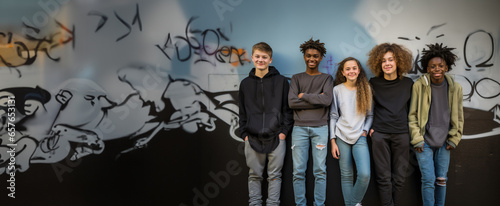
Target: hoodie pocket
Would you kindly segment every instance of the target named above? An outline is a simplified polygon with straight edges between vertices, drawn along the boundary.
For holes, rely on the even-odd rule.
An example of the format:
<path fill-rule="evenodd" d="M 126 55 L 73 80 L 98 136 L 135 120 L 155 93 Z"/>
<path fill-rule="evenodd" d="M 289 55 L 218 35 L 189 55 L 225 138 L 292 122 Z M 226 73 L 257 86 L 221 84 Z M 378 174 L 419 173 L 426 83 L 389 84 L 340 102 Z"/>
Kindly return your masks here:
<path fill-rule="evenodd" d="M 266 113 L 264 114 L 255 114 L 250 117 L 247 122 L 248 122 L 248 129 L 247 129 L 249 133 L 261 139 L 268 139 L 273 138 L 277 135 L 280 130 L 281 126 L 280 125 L 280 115 L 275 113 Z"/>

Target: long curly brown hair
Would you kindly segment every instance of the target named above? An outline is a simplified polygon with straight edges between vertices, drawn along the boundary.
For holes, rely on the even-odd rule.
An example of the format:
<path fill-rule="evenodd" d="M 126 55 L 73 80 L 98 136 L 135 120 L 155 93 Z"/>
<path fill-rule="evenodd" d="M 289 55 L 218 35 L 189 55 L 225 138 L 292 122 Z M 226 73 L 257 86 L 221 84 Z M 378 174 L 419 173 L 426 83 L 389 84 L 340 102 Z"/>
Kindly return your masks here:
<path fill-rule="evenodd" d="M 383 43 L 374 47 L 368 54 L 369 58 L 367 62 L 367 65 L 371 71 L 376 77 L 380 77 L 384 75 L 382 68 L 382 63 L 384 55 L 388 52 L 392 52 L 397 66 L 397 75 L 401 80 L 405 74 L 411 71 L 413 63 L 412 52 L 404 46 L 398 44 L 390 43 Z"/>
<path fill-rule="evenodd" d="M 372 103 L 372 90 L 369 83 L 367 78 L 366 73 L 360 62 L 356 58 L 348 57 L 343 60 L 337 64 L 338 66 L 337 71 L 335 77 L 334 86 L 341 84 L 347 81 L 346 77 L 342 73 L 345 63 L 352 60 L 356 62 L 360 71 L 356 81 L 356 98 L 357 104 L 356 106 L 358 114 L 365 114 L 369 111 L 371 111 Z"/>
<path fill-rule="evenodd" d="M 319 51 L 323 58 L 326 54 L 326 48 L 323 46 L 326 44 L 322 43 L 318 38 L 315 42 L 311 37 L 311 39 L 307 41 L 300 45 L 300 50 L 304 55 L 307 49 L 315 49 Z"/>

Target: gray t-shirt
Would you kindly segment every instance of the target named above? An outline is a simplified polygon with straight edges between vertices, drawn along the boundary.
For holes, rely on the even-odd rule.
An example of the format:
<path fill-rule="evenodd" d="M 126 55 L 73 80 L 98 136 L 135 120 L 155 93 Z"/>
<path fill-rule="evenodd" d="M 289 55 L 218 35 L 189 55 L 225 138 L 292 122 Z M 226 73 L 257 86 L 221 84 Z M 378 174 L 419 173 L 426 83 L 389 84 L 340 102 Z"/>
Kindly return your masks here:
<path fill-rule="evenodd" d="M 447 138 L 450 127 L 450 116 L 448 100 L 448 84 L 446 80 L 439 84 L 431 84 L 431 104 L 429 112 L 429 118 L 428 122 L 426 126 L 426 133 L 424 137 L 425 141 L 430 147 L 435 148 L 439 148 L 443 146 Z"/>

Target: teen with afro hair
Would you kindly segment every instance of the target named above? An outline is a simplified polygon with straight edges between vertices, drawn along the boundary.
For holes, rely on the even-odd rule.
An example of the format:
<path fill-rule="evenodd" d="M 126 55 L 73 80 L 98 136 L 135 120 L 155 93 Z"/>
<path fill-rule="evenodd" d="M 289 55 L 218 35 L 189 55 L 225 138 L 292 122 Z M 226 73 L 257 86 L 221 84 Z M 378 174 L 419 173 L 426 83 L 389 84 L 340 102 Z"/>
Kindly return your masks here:
<path fill-rule="evenodd" d="M 415 149 L 418 162 L 422 177 L 421 182 L 422 197 L 424 206 L 441 205 L 445 205 L 447 174 L 450 161 L 450 151 L 458 146 L 462 136 L 464 123 L 463 108 L 463 98 L 462 87 L 451 76 L 445 73 L 451 70 L 457 58 L 457 56 L 451 52 L 454 48 L 449 48 L 437 43 L 426 46 L 429 48 L 422 51 L 423 54 L 420 61 L 423 69 L 426 69 L 426 74 L 422 75 L 413 85 L 409 116 L 408 115 L 411 139 L 411 143 Z"/>
<path fill-rule="evenodd" d="M 326 197 L 326 160 L 327 154 L 329 109 L 332 101 L 333 83 L 333 79 L 331 75 L 319 72 L 318 68 L 322 58 L 326 55 L 326 50 L 323 43 L 318 40 L 311 39 L 303 43 L 300 47 L 306 66 L 306 71 L 292 76 L 290 86 L 288 97 L 289 106 L 293 111 L 294 121 L 294 127 L 292 131 L 292 143 L 293 175 L 293 186 L 296 205 L 301 206 L 307 205 L 306 195 L 306 172 L 310 146 L 311 146 L 313 165 L 313 172 L 315 180 L 314 193 L 314 205 L 324 205 Z"/>

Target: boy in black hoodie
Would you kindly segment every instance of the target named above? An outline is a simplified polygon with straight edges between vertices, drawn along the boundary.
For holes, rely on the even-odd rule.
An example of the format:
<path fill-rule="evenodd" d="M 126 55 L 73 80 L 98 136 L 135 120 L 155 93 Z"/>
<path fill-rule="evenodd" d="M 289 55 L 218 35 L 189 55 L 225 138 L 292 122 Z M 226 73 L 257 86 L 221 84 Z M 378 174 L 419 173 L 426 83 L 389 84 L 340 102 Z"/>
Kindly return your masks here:
<path fill-rule="evenodd" d="M 241 81 L 239 92 L 239 121 L 241 136 L 245 141 L 245 152 L 246 162 L 249 169 L 248 190 L 249 188 L 249 205 L 262 205 L 261 185 L 263 170 L 268 159 L 267 169 L 269 186 L 268 191 L 267 205 L 280 205 L 281 173 L 286 149 L 285 140 L 293 125 L 293 115 L 292 111 L 289 107 L 287 98 L 289 89 L 289 82 L 275 67 L 269 66 L 272 61 L 272 49 L 267 43 L 261 42 L 256 44 L 252 48 L 252 60 L 255 66 L 246 78 Z"/>

